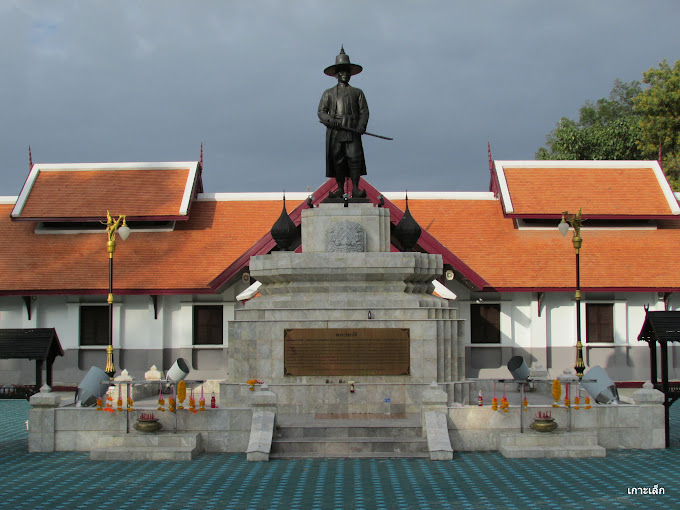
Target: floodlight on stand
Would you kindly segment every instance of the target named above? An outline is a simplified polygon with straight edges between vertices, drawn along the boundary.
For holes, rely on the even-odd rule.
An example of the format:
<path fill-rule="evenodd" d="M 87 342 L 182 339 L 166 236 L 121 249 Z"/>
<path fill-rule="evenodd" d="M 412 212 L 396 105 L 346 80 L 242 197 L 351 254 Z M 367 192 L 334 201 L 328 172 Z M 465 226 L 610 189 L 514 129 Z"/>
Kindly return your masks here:
<path fill-rule="evenodd" d="M 166 377 L 169 383 L 177 383 L 186 378 L 190 371 L 189 367 L 183 358 L 178 358 L 176 361 L 168 371 Z"/>
<path fill-rule="evenodd" d="M 507 362 L 507 367 L 513 377 L 514 381 L 525 381 L 529 379 L 530 372 L 528 367 L 525 361 L 522 356 L 514 356 Z"/>

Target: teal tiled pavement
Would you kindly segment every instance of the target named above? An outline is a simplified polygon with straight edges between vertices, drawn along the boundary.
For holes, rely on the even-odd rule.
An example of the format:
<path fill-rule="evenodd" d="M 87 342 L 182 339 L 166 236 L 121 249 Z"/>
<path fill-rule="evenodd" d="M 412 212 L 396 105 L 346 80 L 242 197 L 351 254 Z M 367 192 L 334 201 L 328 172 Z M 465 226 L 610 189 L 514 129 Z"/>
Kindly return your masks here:
<path fill-rule="evenodd" d="M 609 450 L 605 459 L 506 459 L 496 452 L 456 452 L 453 461 L 435 462 L 419 459 L 390 460 L 356 459 L 273 460 L 267 463 L 246 461 L 245 454 L 204 454 L 192 462 L 91 462 L 87 453 L 64 452 L 28 454 L 25 424 L 29 408 L 27 401 L 0 401 L 0 508 L 65 510 L 80 509 L 292 509 L 461 509 L 648 508 L 680 508 L 680 403 L 671 407 L 671 448 L 667 450 Z M 628 495 L 628 487 L 651 487 L 656 484 L 664 489 L 664 495 Z"/>

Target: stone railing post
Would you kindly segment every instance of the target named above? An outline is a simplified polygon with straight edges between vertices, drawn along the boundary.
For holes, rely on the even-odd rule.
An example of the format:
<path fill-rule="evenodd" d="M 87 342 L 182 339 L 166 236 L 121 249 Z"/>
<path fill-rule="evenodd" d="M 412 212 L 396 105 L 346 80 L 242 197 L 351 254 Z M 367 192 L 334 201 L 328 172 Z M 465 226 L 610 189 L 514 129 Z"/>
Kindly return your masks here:
<path fill-rule="evenodd" d="M 638 390 L 632 395 L 635 402 L 640 408 L 638 423 L 639 429 L 642 433 L 640 436 L 641 443 L 638 448 L 648 449 L 665 447 L 665 410 L 664 405 L 665 397 L 662 391 L 656 390 L 651 382 L 647 381 L 643 385 L 642 389 Z"/>
<path fill-rule="evenodd" d="M 48 385 L 44 385 L 40 388 L 40 392 L 30 397 L 30 403 L 32 408 L 29 412 L 29 429 L 28 452 L 55 452 L 55 408 L 59 407 L 61 397 L 52 391 Z"/>
<path fill-rule="evenodd" d="M 437 411 L 447 413 L 448 405 L 447 407 L 448 396 L 446 392 L 442 389 L 439 386 L 434 380 L 423 393 L 421 408 L 421 424 L 423 437 L 426 437 L 426 430 L 424 417 L 426 412 L 431 411 Z"/>
<path fill-rule="evenodd" d="M 262 384 L 259 391 L 252 395 L 251 401 L 252 415 L 251 429 L 248 446 L 246 451 L 247 461 L 268 461 L 272 443 L 278 397 L 277 395 L 270 391 L 266 384 Z"/>

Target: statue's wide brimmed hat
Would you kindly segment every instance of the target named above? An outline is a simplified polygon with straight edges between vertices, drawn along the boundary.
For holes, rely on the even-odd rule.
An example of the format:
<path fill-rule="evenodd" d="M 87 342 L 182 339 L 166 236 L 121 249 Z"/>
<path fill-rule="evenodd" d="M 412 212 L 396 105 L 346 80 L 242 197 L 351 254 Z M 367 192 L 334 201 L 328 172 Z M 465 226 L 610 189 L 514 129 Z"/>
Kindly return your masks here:
<path fill-rule="evenodd" d="M 345 52 L 343 47 L 341 47 L 340 54 L 337 54 L 335 64 L 328 67 L 324 70 L 324 74 L 331 76 L 335 76 L 338 71 L 338 68 L 343 67 L 349 68 L 352 76 L 358 74 L 363 70 L 362 66 L 350 62 L 350 58 Z"/>

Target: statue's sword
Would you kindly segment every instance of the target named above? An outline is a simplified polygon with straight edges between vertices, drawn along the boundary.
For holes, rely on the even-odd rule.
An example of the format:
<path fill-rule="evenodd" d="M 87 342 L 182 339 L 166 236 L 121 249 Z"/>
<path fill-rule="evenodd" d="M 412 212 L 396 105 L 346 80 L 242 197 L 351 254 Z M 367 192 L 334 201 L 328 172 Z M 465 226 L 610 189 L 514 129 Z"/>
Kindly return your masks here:
<path fill-rule="evenodd" d="M 348 131 L 353 133 L 366 135 L 386 140 L 393 140 L 393 138 L 388 137 L 375 134 L 368 132 L 361 133 L 357 130 L 349 127 L 337 126 L 329 126 L 323 122 L 319 121 L 323 124 L 333 129 L 338 129 Z"/>

